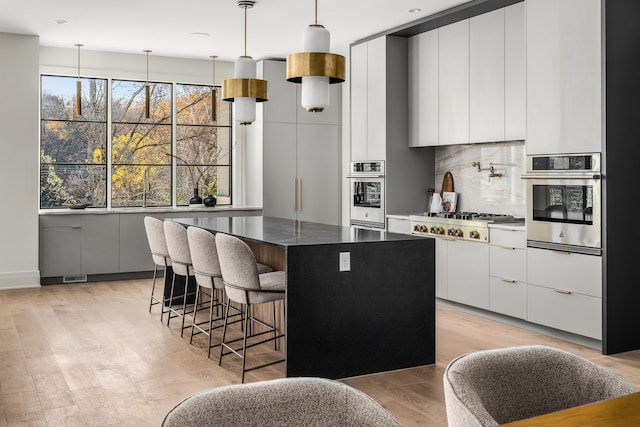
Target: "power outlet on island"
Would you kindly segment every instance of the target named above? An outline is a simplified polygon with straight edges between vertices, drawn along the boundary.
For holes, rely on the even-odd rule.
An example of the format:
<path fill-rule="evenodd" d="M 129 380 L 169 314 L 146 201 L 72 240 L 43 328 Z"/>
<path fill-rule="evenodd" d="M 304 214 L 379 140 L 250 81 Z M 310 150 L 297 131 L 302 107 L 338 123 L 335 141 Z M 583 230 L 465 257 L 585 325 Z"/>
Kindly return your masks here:
<path fill-rule="evenodd" d="M 350 252 L 340 252 L 339 257 L 339 271 L 350 271 Z"/>

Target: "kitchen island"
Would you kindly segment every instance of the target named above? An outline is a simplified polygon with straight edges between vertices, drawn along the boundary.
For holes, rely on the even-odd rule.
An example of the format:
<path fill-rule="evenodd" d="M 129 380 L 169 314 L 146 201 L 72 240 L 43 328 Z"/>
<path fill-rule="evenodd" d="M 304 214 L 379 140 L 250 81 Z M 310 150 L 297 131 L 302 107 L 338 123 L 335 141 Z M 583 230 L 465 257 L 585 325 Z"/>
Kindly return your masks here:
<path fill-rule="evenodd" d="M 285 373 L 286 377 L 315 376 L 336 379 L 431 364 L 435 363 L 435 316 L 434 269 L 435 249 L 433 239 L 373 230 L 343 227 L 271 217 L 254 216 L 250 217 L 227 217 L 177 218 L 173 220 L 185 226 L 196 226 L 215 233 L 224 232 L 243 239 L 253 250 L 258 261 L 287 272 L 284 327 L 286 332 L 285 347 Z"/>

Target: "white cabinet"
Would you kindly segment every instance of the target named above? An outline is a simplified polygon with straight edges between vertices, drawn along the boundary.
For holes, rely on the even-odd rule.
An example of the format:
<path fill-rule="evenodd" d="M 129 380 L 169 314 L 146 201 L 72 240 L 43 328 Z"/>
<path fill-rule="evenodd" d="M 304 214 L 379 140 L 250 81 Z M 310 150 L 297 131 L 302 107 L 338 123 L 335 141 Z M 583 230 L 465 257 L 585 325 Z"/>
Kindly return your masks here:
<path fill-rule="evenodd" d="M 470 74 L 469 61 L 469 20 L 467 19 L 439 28 L 439 96 L 439 144 L 444 145 L 469 143 L 469 83 Z"/>
<path fill-rule="evenodd" d="M 505 52 L 504 91 L 505 95 L 504 104 L 504 137 L 505 141 L 525 140 L 526 136 L 526 32 L 525 1 L 504 8 L 505 20 L 504 25 L 505 41 L 504 46 Z"/>
<path fill-rule="evenodd" d="M 527 320 L 532 322 L 597 339 L 602 339 L 602 257 L 532 248 L 527 248 Z"/>
<path fill-rule="evenodd" d="M 410 221 L 408 216 L 404 217 L 394 216 L 396 217 L 391 217 L 387 216 L 387 232 L 397 233 L 402 234 L 411 234 L 411 226 Z"/>
<path fill-rule="evenodd" d="M 524 230 L 490 228 L 490 310 L 499 313 L 522 319 L 526 319 L 526 234 Z"/>
<path fill-rule="evenodd" d="M 341 103 L 340 90 L 335 84 L 331 88 L 330 106 L 320 113 L 309 113 L 299 106 L 299 86 L 285 81 L 286 65 L 285 61 L 263 60 L 258 63 L 261 77 L 270 82 L 269 101 L 262 104 L 262 112 L 248 133 L 248 146 L 262 146 L 263 156 L 262 197 L 263 215 L 317 222 L 336 225 L 340 224 L 340 151 L 340 127 L 339 123 Z"/>
<path fill-rule="evenodd" d="M 469 63 L 470 68 L 469 79 L 469 122 L 470 142 L 504 141 L 505 135 L 505 52 L 504 9 L 497 10 L 476 16 L 469 20 L 469 52 L 470 56 Z"/>
<path fill-rule="evenodd" d="M 409 102 L 409 146 L 414 147 L 439 145 L 439 104 L 438 91 L 439 79 L 438 74 L 439 30 L 435 29 L 409 38 L 409 85 L 410 89 L 408 94 Z"/>
<path fill-rule="evenodd" d="M 489 286 L 489 244 L 459 240 L 450 240 L 447 245 L 447 266 L 448 282 L 447 291 L 449 300 L 484 309 L 490 309 Z"/>
<path fill-rule="evenodd" d="M 387 143 L 395 143 L 400 131 L 401 139 L 407 147 L 407 96 L 406 92 L 407 66 L 407 41 L 406 37 L 384 36 L 351 46 L 350 60 L 351 66 L 351 161 L 376 160 L 387 160 Z M 399 89 L 399 85 L 404 85 L 404 90 Z"/>
<path fill-rule="evenodd" d="M 602 152 L 601 133 L 602 128 L 601 91 L 601 0 L 526 0 L 527 108 L 527 127 L 526 152 L 530 154 Z"/>

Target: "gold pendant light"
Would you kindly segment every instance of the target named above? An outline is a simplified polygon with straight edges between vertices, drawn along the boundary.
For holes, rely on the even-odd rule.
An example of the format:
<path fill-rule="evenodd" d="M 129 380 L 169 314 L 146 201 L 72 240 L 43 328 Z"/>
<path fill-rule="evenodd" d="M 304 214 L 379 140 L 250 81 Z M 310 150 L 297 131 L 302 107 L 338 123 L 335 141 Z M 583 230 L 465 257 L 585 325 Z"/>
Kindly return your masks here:
<path fill-rule="evenodd" d="M 84 44 L 75 44 L 77 47 L 77 71 L 76 94 L 76 101 L 75 99 L 76 107 L 75 112 L 76 116 L 82 116 L 82 87 L 80 77 L 80 49 Z"/>
<path fill-rule="evenodd" d="M 153 51 L 149 50 L 143 50 L 146 54 L 146 73 L 145 94 L 144 117 L 148 120 L 150 117 L 150 98 L 149 75 L 149 53 Z"/>
<path fill-rule="evenodd" d="M 290 55 L 286 59 L 286 74 L 287 81 L 302 84 L 302 105 L 308 112 L 320 112 L 329 106 L 329 84 L 340 83 L 345 80 L 345 58 L 340 55 L 329 53 L 330 35 L 324 26 L 317 24 L 317 0 L 315 0 L 315 19 L 314 24 L 308 26 L 304 33 L 303 42 L 303 48 L 304 52 Z"/>
<path fill-rule="evenodd" d="M 213 55 L 209 57 L 212 59 L 212 70 L 213 68 L 212 76 L 213 74 L 212 81 L 212 98 L 211 119 L 213 123 L 217 120 L 217 110 L 216 112 L 217 104 L 217 90 L 215 85 L 216 83 L 216 70 L 215 61 L 217 56 Z"/>
<path fill-rule="evenodd" d="M 223 81 L 223 100 L 234 103 L 233 108 L 235 120 L 241 125 L 250 125 L 255 119 L 255 103 L 267 101 L 267 80 L 256 79 L 256 62 L 246 53 L 247 15 L 247 9 L 254 7 L 255 1 L 242 0 L 238 2 L 238 7 L 244 8 L 244 55 L 238 58 L 235 62 L 235 78 L 231 79 L 227 79 Z"/>

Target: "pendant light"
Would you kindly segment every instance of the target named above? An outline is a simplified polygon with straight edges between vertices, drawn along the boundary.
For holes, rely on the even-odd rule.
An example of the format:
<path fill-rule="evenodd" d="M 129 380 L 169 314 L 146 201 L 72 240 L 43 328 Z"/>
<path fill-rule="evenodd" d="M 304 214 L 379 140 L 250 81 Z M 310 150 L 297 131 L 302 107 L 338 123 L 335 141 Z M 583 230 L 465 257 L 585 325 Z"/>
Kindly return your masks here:
<path fill-rule="evenodd" d="M 149 53 L 153 51 L 150 50 L 143 50 L 146 54 L 146 72 L 145 95 L 144 118 L 149 119 L 150 117 L 150 98 L 149 75 Z"/>
<path fill-rule="evenodd" d="M 77 71 L 76 94 L 76 101 L 75 99 L 76 107 L 75 112 L 76 116 L 82 116 L 82 87 L 80 77 L 80 49 L 84 44 L 74 44 L 77 48 Z"/>
<path fill-rule="evenodd" d="M 246 55 L 246 47 L 247 9 L 254 7 L 255 1 L 243 1 L 237 2 L 237 6 L 244 9 L 244 55 L 238 58 L 235 62 L 234 78 L 223 80 L 223 100 L 234 103 L 233 108 L 235 120 L 241 125 L 248 125 L 255 121 L 256 114 L 255 109 L 256 102 L 262 102 L 267 101 L 267 80 L 256 79 L 256 63 L 251 57 Z"/>
<path fill-rule="evenodd" d="M 217 90 L 215 85 L 216 81 L 216 75 L 215 70 L 216 72 L 215 61 L 217 57 L 213 55 L 209 57 L 212 59 L 212 70 L 213 68 L 212 76 L 213 74 L 212 81 L 212 98 L 211 119 L 214 123 L 217 119 L 217 114 L 216 110 L 217 102 Z"/>
<path fill-rule="evenodd" d="M 317 22 L 317 0 L 315 0 L 315 22 L 307 27 L 303 35 L 303 52 L 290 55 L 286 59 L 287 81 L 295 83 L 302 83 L 302 91 L 301 102 L 303 107 L 310 112 L 320 112 L 329 106 L 329 84 L 345 82 L 345 58 L 340 55 L 329 53 L 330 41 L 330 35 L 328 30 Z"/>

